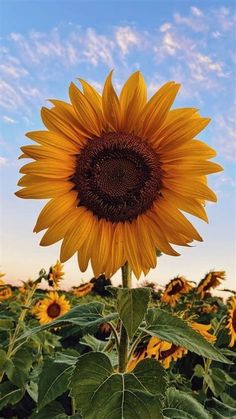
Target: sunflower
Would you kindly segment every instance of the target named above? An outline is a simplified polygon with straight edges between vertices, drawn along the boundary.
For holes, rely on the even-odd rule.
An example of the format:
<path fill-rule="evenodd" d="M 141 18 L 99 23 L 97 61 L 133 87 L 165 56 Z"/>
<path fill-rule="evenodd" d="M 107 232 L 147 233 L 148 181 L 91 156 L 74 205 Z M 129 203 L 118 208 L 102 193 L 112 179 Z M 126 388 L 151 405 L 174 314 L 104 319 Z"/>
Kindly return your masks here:
<path fill-rule="evenodd" d="M 212 327 L 211 324 L 205 325 L 206 324 L 202 324 L 195 322 L 191 322 L 190 325 L 193 329 L 199 333 L 207 340 L 211 343 L 214 343 L 216 340 L 216 336 L 209 333 L 209 331 Z"/>
<path fill-rule="evenodd" d="M 73 289 L 73 293 L 75 296 L 80 298 L 85 296 L 91 292 L 94 286 L 94 284 L 89 282 L 90 283 L 82 284 L 80 286 Z"/>
<path fill-rule="evenodd" d="M 64 275 L 63 267 L 64 265 L 58 260 L 57 259 L 57 263 L 53 266 L 50 267 L 48 277 L 47 277 L 49 285 L 55 287 L 53 288 L 57 288 L 59 287 L 59 283 L 62 278 Z"/>
<path fill-rule="evenodd" d="M 5 281 L 2 279 L 1 278 L 2 278 L 6 275 L 4 273 L 0 272 L 0 287 L 1 285 L 5 285 Z"/>
<path fill-rule="evenodd" d="M 192 287 L 187 280 L 183 277 L 177 277 L 173 279 L 166 285 L 166 286 L 163 294 L 161 298 L 161 301 L 165 303 L 172 305 L 170 306 L 175 306 L 177 301 L 179 300 L 182 294 L 185 294 L 189 292 L 192 288 Z"/>
<path fill-rule="evenodd" d="M 200 282 L 196 290 L 197 294 L 200 294 L 201 298 L 203 298 L 207 296 L 209 290 L 213 288 L 215 288 L 222 282 L 220 281 L 225 279 L 225 271 L 213 271 L 208 273 L 207 273 L 203 279 Z"/>
<path fill-rule="evenodd" d="M 11 296 L 12 298 L 12 291 L 10 287 L 8 286 L 4 286 L 6 287 L 1 287 L 0 290 L 0 301 L 3 301 L 9 299 Z"/>
<path fill-rule="evenodd" d="M 223 170 L 221 166 L 208 160 L 216 155 L 215 150 L 194 137 L 208 125 L 210 119 L 201 117 L 196 108 L 181 108 L 170 110 L 179 89 L 180 85 L 172 81 L 165 84 L 147 101 L 145 82 L 140 72 L 134 72 L 125 83 L 118 98 L 112 84 L 112 73 L 108 74 L 101 97 L 85 80 L 80 80 L 83 92 L 72 83 L 69 89 L 70 103 L 58 100 L 51 100 L 53 107 L 49 109 L 43 106 L 41 116 L 47 130 L 28 132 L 27 137 L 39 144 L 23 146 L 21 158 L 30 158 L 35 161 L 26 164 L 19 170 L 23 175 L 18 184 L 24 188 L 15 194 L 22 198 L 50 199 L 39 215 L 34 231 L 38 232 L 47 229 L 40 243 L 45 247 L 63 239 L 61 249 L 60 260 L 64 262 L 77 252 L 80 271 L 85 271 L 90 260 L 95 277 L 104 273 L 109 279 L 127 260 L 137 278 L 156 266 L 156 250 L 171 255 L 179 255 L 170 244 L 187 246 L 194 240 L 203 241 L 197 231 L 182 213 L 184 211 L 207 221 L 207 217 L 204 207 L 206 201 L 217 201 L 216 194 L 207 186 L 206 175 Z"/>
<path fill-rule="evenodd" d="M 37 314 L 39 310 L 39 308 L 44 300 L 38 300 L 32 308 L 31 310 L 31 314 L 33 315 L 37 315 Z"/>
<path fill-rule="evenodd" d="M 129 362 L 127 366 L 127 370 L 129 371 L 133 370 L 138 363 L 142 360 L 146 358 L 152 358 L 157 360 L 162 363 L 163 367 L 167 369 L 170 367 L 171 362 L 183 357 L 188 351 L 184 348 L 165 341 L 163 341 L 156 337 L 151 337 L 147 345 L 143 350 L 138 352 Z"/>
<path fill-rule="evenodd" d="M 236 296 L 235 296 L 230 299 L 230 305 L 231 307 L 228 312 L 228 320 L 226 328 L 228 329 L 228 333 L 230 337 L 230 340 L 229 347 L 233 347 L 235 345 L 236 339 Z"/>
<path fill-rule="evenodd" d="M 18 288 L 18 290 L 21 294 L 25 294 L 29 289 L 33 287 L 34 283 L 34 281 L 33 280 L 29 278 L 27 281 L 23 281 L 22 280 L 23 284 L 22 286 Z"/>
<path fill-rule="evenodd" d="M 60 296 L 59 296 L 57 292 L 52 292 L 52 291 L 48 293 L 48 297 L 42 300 L 41 303 L 38 308 L 37 311 L 36 315 L 39 320 L 40 324 L 45 324 L 50 322 L 54 320 L 60 316 L 64 314 L 70 310 L 70 304 L 68 300 L 66 299 L 64 295 Z"/>

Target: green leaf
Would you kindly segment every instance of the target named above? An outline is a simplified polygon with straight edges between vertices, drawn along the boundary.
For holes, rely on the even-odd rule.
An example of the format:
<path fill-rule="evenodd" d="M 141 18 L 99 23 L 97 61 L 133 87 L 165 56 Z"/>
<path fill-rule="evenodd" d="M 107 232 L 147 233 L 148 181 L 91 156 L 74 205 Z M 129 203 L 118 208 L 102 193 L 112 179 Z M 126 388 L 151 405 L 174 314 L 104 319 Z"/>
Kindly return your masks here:
<path fill-rule="evenodd" d="M 8 362 L 6 370 L 6 374 L 8 378 L 13 384 L 18 386 L 19 388 L 25 386 L 28 380 L 29 371 L 30 371 L 32 364 L 33 361 L 32 350 L 29 346 L 24 346 L 16 352 L 14 356 Z"/>
<path fill-rule="evenodd" d="M 173 387 L 171 387 L 167 390 L 165 408 L 163 409 L 163 413 L 165 417 L 169 418 L 180 419 L 211 419 L 208 413 L 200 403 L 189 394 L 178 390 Z"/>
<path fill-rule="evenodd" d="M 184 320 L 164 310 L 156 308 L 149 309 L 146 317 L 147 325 L 146 327 L 139 327 L 142 331 L 163 340 L 185 348 L 202 356 L 208 358 L 221 362 L 232 364 L 232 362 L 225 357 L 220 351 L 189 326 Z"/>
<path fill-rule="evenodd" d="M 215 396 L 218 396 L 222 394 L 225 390 L 226 385 L 227 385 L 231 386 L 236 384 L 236 380 L 231 377 L 222 369 L 216 368 L 212 368 L 209 373 L 210 374 L 206 377 L 206 381 L 209 387 Z"/>
<path fill-rule="evenodd" d="M 26 390 L 29 395 L 36 404 L 37 404 L 38 400 L 38 384 L 36 382 L 32 381 L 30 381 L 26 386 Z"/>
<path fill-rule="evenodd" d="M 30 337 L 39 332 L 56 327 L 60 327 L 64 325 L 69 324 L 77 325 L 80 333 L 87 334 L 94 331 L 101 323 L 110 321 L 118 317 L 118 313 L 113 313 L 106 316 L 103 315 L 104 304 L 97 302 L 80 305 L 73 308 L 68 312 L 64 315 L 51 322 L 44 325 L 33 328 L 22 334 L 18 339 L 24 339 Z"/>
<path fill-rule="evenodd" d="M 58 402 L 57 401 L 53 401 L 53 402 L 43 408 L 40 412 L 36 412 L 31 415 L 30 418 L 31 419 L 68 419 L 68 417 L 65 413 L 63 406 Z"/>
<path fill-rule="evenodd" d="M 39 380 L 38 391 L 38 408 L 39 410 L 54 400 L 59 396 L 68 390 L 68 386 L 74 369 L 75 368 L 75 364 L 59 362 L 60 361 L 54 362 L 56 361 L 50 359 L 45 361 Z"/>
<path fill-rule="evenodd" d="M 102 352 L 105 347 L 106 347 L 107 343 L 108 342 L 104 341 L 98 339 L 91 335 L 87 335 L 83 337 L 84 338 L 80 340 L 80 344 L 88 346 L 95 352 Z"/>
<path fill-rule="evenodd" d="M 221 402 L 215 398 L 213 397 L 207 404 L 208 410 L 211 412 L 214 419 L 217 418 L 227 419 L 225 418 L 235 419 L 236 417 L 236 408 L 234 408 L 226 404 Z"/>
<path fill-rule="evenodd" d="M 204 377 L 205 373 L 205 371 L 203 367 L 199 364 L 196 364 L 194 368 L 194 376 L 195 376 L 199 378 L 200 378 Z"/>
<path fill-rule="evenodd" d="M 146 313 L 150 297 L 150 288 L 139 288 L 133 289 L 123 288 L 118 289 L 117 296 L 117 307 L 119 315 L 128 333 L 130 339 L 132 338 L 136 331 L 138 327 L 141 323 Z"/>
<path fill-rule="evenodd" d="M 20 401 L 23 396 L 25 392 L 24 388 L 18 388 L 8 381 L 6 381 L 0 384 L 0 411 L 4 406 L 9 405 L 13 405 Z"/>
<path fill-rule="evenodd" d="M 118 373 L 114 372 L 109 359 L 105 354 L 97 352 L 90 352 L 80 357 L 71 382 L 71 396 L 74 397 L 77 405 L 81 411 L 82 419 L 128 419 L 132 418 L 139 419 L 162 419 L 161 406 L 161 401 L 166 388 L 166 371 L 160 366 L 158 362 L 152 359 L 146 359 L 138 364 L 136 368 L 130 373 Z"/>
<path fill-rule="evenodd" d="M 0 319 L 0 331 L 3 331 L 12 329 L 13 325 L 13 321 L 9 319 Z"/>
<path fill-rule="evenodd" d="M 0 349 L 0 374 L 4 372 L 5 372 L 5 370 L 7 366 L 8 360 L 6 352 L 4 350 Z"/>

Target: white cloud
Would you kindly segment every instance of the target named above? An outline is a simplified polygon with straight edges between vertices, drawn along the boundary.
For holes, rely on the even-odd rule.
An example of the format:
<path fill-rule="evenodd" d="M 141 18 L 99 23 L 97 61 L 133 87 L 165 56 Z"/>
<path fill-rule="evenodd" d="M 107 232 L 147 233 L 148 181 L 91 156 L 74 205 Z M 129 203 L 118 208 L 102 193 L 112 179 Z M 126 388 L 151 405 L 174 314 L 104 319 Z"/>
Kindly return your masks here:
<path fill-rule="evenodd" d="M 2 118 L 6 123 L 13 124 L 17 123 L 18 122 L 14 119 L 5 115 L 4 114 Z"/>
<path fill-rule="evenodd" d="M 28 72 L 25 68 L 18 66 L 11 65 L 10 63 L 3 63 L 5 64 L 0 64 L 0 71 L 4 74 L 10 77 L 17 78 L 19 78 L 28 74 Z"/>
<path fill-rule="evenodd" d="M 236 107 L 234 106 L 229 109 L 226 114 L 219 114 L 215 118 L 215 139 L 220 156 L 221 155 L 226 159 L 230 161 L 236 161 Z"/>
<path fill-rule="evenodd" d="M 194 6 L 192 8 L 191 6 L 191 11 L 193 15 L 198 16 L 198 17 L 203 15 L 203 12 L 198 8 Z"/>
<path fill-rule="evenodd" d="M 0 156 L 0 167 L 5 166 L 7 163 L 7 158 L 6 158 L 2 156 Z"/>
<path fill-rule="evenodd" d="M 166 22 L 165 23 L 161 25 L 159 29 L 161 33 L 162 32 L 165 32 L 171 29 L 172 25 L 170 24 L 172 23 Z"/>
<path fill-rule="evenodd" d="M 114 65 L 112 54 L 112 50 L 114 49 L 114 42 L 107 37 L 103 35 L 99 35 L 94 29 L 88 28 L 84 37 L 83 42 L 84 46 L 86 46 L 83 51 L 83 55 L 84 59 L 92 64 L 92 65 L 97 66 L 100 62 L 107 65 L 109 67 L 113 67 Z"/>
<path fill-rule="evenodd" d="M 140 38 L 139 34 L 130 27 L 128 26 L 124 26 L 122 27 L 118 27 L 115 33 L 115 36 L 116 42 L 124 55 L 128 54 L 129 51 L 132 46 L 139 46 L 140 44 Z"/>

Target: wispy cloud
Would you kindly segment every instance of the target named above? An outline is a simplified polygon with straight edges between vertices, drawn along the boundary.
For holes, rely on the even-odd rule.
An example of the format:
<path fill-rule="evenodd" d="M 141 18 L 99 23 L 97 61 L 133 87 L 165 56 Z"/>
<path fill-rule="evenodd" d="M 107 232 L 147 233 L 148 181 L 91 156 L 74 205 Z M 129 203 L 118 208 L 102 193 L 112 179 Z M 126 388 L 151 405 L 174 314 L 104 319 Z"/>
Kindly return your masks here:
<path fill-rule="evenodd" d="M 236 107 L 234 106 L 225 112 L 215 117 L 215 124 L 216 128 L 215 139 L 216 144 L 221 156 L 222 156 L 227 160 L 231 161 L 236 162 Z"/>
<path fill-rule="evenodd" d="M 14 119 L 5 115 L 2 116 L 3 121 L 9 124 L 14 124 L 18 122 Z"/>
<path fill-rule="evenodd" d="M 2 167 L 6 165 L 7 163 L 7 158 L 0 156 L 0 167 Z"/>

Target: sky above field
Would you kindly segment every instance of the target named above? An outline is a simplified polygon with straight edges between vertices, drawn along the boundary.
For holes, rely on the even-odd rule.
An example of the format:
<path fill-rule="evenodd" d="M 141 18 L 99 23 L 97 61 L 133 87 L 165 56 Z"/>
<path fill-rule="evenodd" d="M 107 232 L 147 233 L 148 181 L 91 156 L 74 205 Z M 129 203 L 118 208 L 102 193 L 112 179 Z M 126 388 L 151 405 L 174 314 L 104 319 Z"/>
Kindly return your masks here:
<path fill-rule="evenodd" d="M 153 94 L 163 82 L 173 80 L 183 85 L 174 106 L 199 108 L 203 116 L 212 117 L 212 122 L 199 137 L 217 150 L 218 154 L 215 160 L 224 166 L 224 172 L 210 176 L 210 185 L 218 195 L 218 203 L 208 205 L 209 225 L 190 217 L 204 239 L 202 243 L 195 243 L 192 248 L 175 248 L 183 254 L 179 257 L 161 256 L 157 268 L 149 273 L 147 278 L 163 285 L 179 273 L 190 279 L 198 282 L 209 269 L 226 270 L 227 278 L 224 287 L 235 288 L 236 223 L 235 218 L 236 203 L 235 184 L 236 139 L 235 78 L 236 54 L 236 23 L 234 1 L 147 1 L 74 1 L 68 0 L 34 1 L 8 0 L 0 2 L 1 21 L 0 106 L 1 110 L 0 157 L 1 185 L 1 250 L 0 271 L 6 272 L 6 279 L 12 282 L 34 278 L 41 267 L 47 268 L 56 261 L 59 255 L 59 244 L 49 247 L 40 247 L 39 242 L 42 234 L 35 235 L 32 231 L 38 214 L 45 202 L 18 199 L 14 194 L 19 176 L 18 171 L 23 162 L 16 160 L 20 153 L 19 147 L 28 143 L 24 135 L 27 131 L 44 129 L 40 117 L 40 107 L 49 105 L 47 99 L 53 98 L 68 100 L 68 84 L 79 77 L 87 80 L 100 91 L 106 76 L 110 70 L 114 69 L 114 83 L 118 91 L 130 74 L 138 69 L 142 71 L 148 86 L 149 95 Z M 75 257 L 65 264 L 65 286 L 75 285 L 92 277 L 91 268 L 85 273 L 80 273 Z"/>

